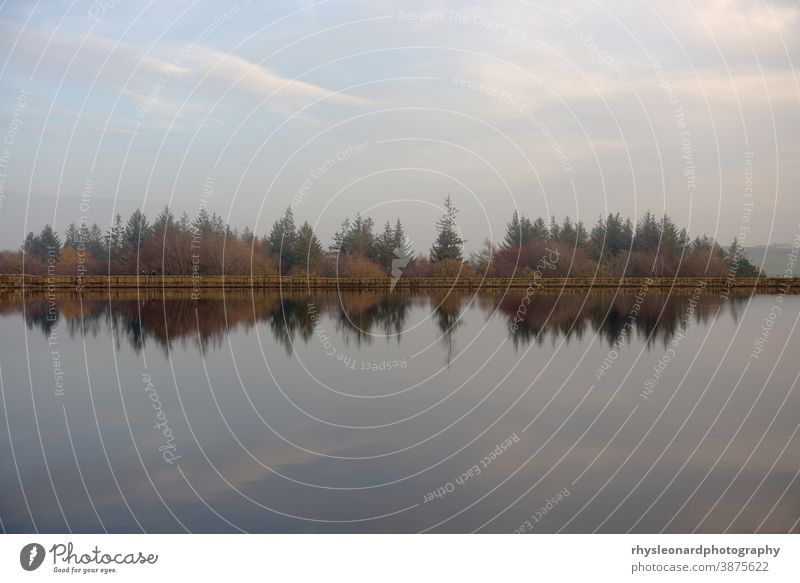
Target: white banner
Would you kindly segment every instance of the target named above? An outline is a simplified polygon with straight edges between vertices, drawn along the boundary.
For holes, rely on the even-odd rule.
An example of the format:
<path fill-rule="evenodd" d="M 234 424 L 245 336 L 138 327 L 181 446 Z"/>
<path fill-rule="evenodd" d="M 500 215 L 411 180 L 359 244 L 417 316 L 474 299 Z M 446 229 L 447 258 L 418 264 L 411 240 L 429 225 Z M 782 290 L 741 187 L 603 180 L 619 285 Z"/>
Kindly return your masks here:
<path fill-rule="evenodd" d="M 8 582 L 62 580 L 152 581 L 189 580 L 234 582 L 244 580 L 349 582 L 408 581 L 650 581 L 797 581 L 800 576 L 800 537 L 787 535 L 423 535 L 28 535 L 0 536 L 0 580 Z"/>

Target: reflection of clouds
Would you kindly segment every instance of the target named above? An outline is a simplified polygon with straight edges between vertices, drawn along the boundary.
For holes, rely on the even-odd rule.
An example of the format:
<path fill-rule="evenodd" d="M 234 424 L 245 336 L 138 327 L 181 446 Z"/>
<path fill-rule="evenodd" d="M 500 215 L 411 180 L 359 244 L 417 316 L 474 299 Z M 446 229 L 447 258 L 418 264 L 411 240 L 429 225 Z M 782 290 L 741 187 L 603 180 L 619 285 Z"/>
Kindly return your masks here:
<path fill-rule="evenodd" d="M 655 532 L 666 526 L 675 533 L 690 530 L 717 504 L 699 530 L 711 532 L 725 528 L 753 495 L 731 530 L 748 532 L 766 518 L 763 531 L 786 531 L 797 517 L 797 482 L 779 499 L 797 471 L 791 442 L 800 395 L 791 394 L 772 423 L 796 372 L 788 358 L 781 361 L 758 403 L 724 454 L 773 363 L 757 360 L 715 425 L 711 427 L 738 377 L 737 354 L 748 354 L 750 338 L 737 340 L 708 392 L 690 416 L 716 366 L 738 318 L 746 331 L 770 308 L 772 297 L 753 298 L 747 312 L 731 309 L 741 301 L 733 297 L 716 317 L 719 301 L 709 299 L 693 321 L 683 349 L 651 401 L 638 398 L 642 378 L 662 352 L 657 342 L 648 354 L 645 334 L 631 335 L 631 349 L 622 351 L 614 372 L 632 374 L 609 404 L 617 380 L 610 378 L 588 394 L 592 370 L 580 367 L 555 395 L 587 347 L 590 360 L 606 352 L 605 335 L 617 333 L 615 326 L 604 327 L 602 314 L 610 308 L 626 315 L 630 298 L 599 296 L 587 303 L 587 311 L 573 310 L 579 294 L 565 294 L 562 304 L 538 295 L 530 312 L 539 319 L 541 307 L 553 308 L 553 338 L 564 339 L 566 314 L 585 322 L 586 331 L 570 341 L 527 345 L 525 354 L 508 346 L 453 397 L 429 413 L 397 425 L 366 430 L 327 426 L 300 414 L 267 380 L 251 327 L 253 302 L 232 298 L 231 327 L 214 330 L 232 343 L 207 342 L 202 355 L 211 378 L 212 396 L 194 345 L 177 340 L 169 349 L 182 402 L 178 402 L 168 360 L 148 352 L 149 370 L 169 417 L 182 457 L 179 464 L 191 486 L 218 512 L 244 530 L 415 531 L 448 518 L 497 486 L 497 490 L 466 512 L 435 530 L 472 530 L 492 518 L 520 495 L 522 499 L 487 525 L 486 530 L 509 531 L 559 489 L 570 487 L 570 500 L 537 526 L 543 531 L 564 530 L 583 533 L 597 528 L 642 479 L 642 483 L 600 530 L 614 531 Z M 130 441 L 128 421 L 150 478 L 170 508 L 192 531 L 230 529 L 206 508 L 175 468 L 161 461 L 151 404 L 142 388 L 137 343 L 121 342 L 116 349 L 127 422 L 112 367 L 97 366 L 112 359 L 111 324 L 108 302 L 85 299 L 87 352 L 99 425 L 114 473 L 135 515 L 149 531 L 181 530 L 160 501 Z M 487 323 L 470 350 L 423 388 L 391 401 L 341 398 L 312 384 L 293 358 L 286 358 L 278 340 L 264 345 L 271 366 L 287 394 L 326 419 L 362 425 L 416 413 L 466 380 L 491 351 L 508 337 L 509 315 L 502 312 L 485 322 L 499 302 L 490 294 L 470 303 L 461 298 L 405 298 L 409 322 L 421 321 L 439 303 L 462 321 L 452 333 L 461 348 Z M 14 449 L 40 530 L 65 530 L 47 475 L 35 427 L 25 367 L 15 328 L 39 325 L 37 299 L 29 297 L 24 320 L 15 301 L 1 303 L 4 392 Z M 80 467 L 98 512 L 110 530 L 137 530 L 114 483 L 97 434 L 83 371 L 83 346 L 60 336 L 67 383 L 64 400 Z M 66 433 L 61 403 L 53 400 L 48 371 L 34 367 L 32 380 L 47 459 L 64 512 L 75 531 L 98 528 L 78 475 Z M 355 524 L 313 523 L 277 516 L 232 490 L 213 468 L 251 500 L 289 514 L 333 520 L 385 514 L 422 501 L 422 496 L 473 466 L 512 432 L 518 432 L 536 417 L 529 430 L 482 474 L 436 504 L 372 522 Z M 9 531 L 32 530 L 10 455 L 0 456 L 0 513 Z M 382 304 L 379 294 L 351 298 L 321 295 L 314 303 L 331 324 L 345 305 L 362 325 L 375 313 L 373 329 L 383 329 L 382 315 L 395 304 Z M 691 296 L 674 296 L 674 305 L 653 293 L 653 312 L 641 311 L 648 321 L 663 310 L 663 324 L 651 320 L 642 330 L 658 337 Z M 440 369 L 447 345 L 437 341 L 409 370 L 421 378 Z M 403 378 L 341 375 L 339 386 L 366 393 L 378 382 L 382 391 Z M 280 297 L 268 293 L 254 303 L 259 319 L 282 318 Z M 235 380 L 232 364 L 234 354 L 244 384 L 257 410 L 292 446 L 264 426 Z M 164 309 L 158 301 L 135 337 L 158 338 L 150 319 L 164 319 Z M 59 298 L 61 331 L 80 315 L 66 295 Z M 442 332 L 435 316 L 421 324 L 423 338 L 438 338 Z M 303 353 L 304 362 L 334 374 L 330 359 L 312 359 L 310 350 Z M 38 333 L 28 336 L 34 364 L 45 341 Z M 457 419 L 488 395 L 488 399 L 439 436 L 415 446 Z M 787 297 L 783 304 L 787 321 L 797 309 L 796 297 Z M 540 371 L 543 376 L 509 412 L 508 408 Z M 120 300 L 114 310 L 134 314 L 135 300 Z M 184 411 L 213 467 L 203 458 L 184 418 Z M 302 342 L 304 320 L 299 309 L 293 341 Z M 519 368 L 491 395 L 500 376 L 519 361 Z M 688 381 L 676 392 L 677 383 L 699 351 Z M 787 326 L 774 328 L 776 345 L 786 339 Z M 218 327 L 211 307 L 206 334 Z M 9 452 L 6 433 L 0 430 L 0 447 Z M 352 351 L 356 356 L 374 348 L 375 342 Z M 220 419 L 214 396 L 236 439 Z M 187 338 L 196 322 L 188 310 Z M 305 306 L 308 298 L 298 298 L 290 305 Z M 770 432 L 750 456 L 768 426 Z M 167 313 L 185 313 L 175 305 Z M 589 344 L 595 332 L 603 339 Z"/>
<path fill-rule="evenodd" d="M 317 518 L 326 516 L 324 505 L 318 507 L 319 516 L 309 513 L 304 497 L 313 498 L 323 491 L 280 478 L 264 466 L 291 476 L 297 469 L 318 459 L 315 455 L 289 446 L 258 424 L 234 428 L 263 466 L 256 462 L 230 438 L 207 442 L 202 420 L 193 419 L 193 426 L 214 468 L 209 466 L 192 440 L 190 431 L 181 418 L 174 425 L 183 457 L 179 465 L 195 490 L 212 506 L 223 496 L 251 512 L 261 513 L 261 518 L 267 520 L 275 515 L 257 507 L 232 491 L 217 473 L 262 504 L 284 512 Z M 145 528 L 157 531 L 182 531 L 158 499 L 152 483 L 181 521 L 190 525 L 192 513 L 204 508 L 176 468 L 162 462 L 157 450 L 159 438 L 151 428 L 152 415 L 145 402 L 138 408 L 134 394 L 125 397 L 139 455 L 127 439 L 127 425 L 119 407 L 99 411 L 106 447 L 111 446 L 111 466 L 127 502 Z M 71 436 L 78 446 L 78 461 L 93 502 L 108 529 L 129 531 L 136 528 L 114 483 L 96 437 L 94 421 L 81 413 L 70 418 Z M 23 462 L 21 470 L 25 491 L 40 529 L 46 531 L 65 531 L 33 428 L 21 428 L 14 426 L 14 453 Z M 63 426 L 56 431 L 64 436 L 63 441 L 50 432 L 45 449 L 61 505 L 74 531 L 99 529 L 82 486 Z M 28 513 L 16 487 L 16 479 L 0 480 L 0 491 L 4 504 L 0 505 L 6 528 L 28 523 Z M 331 454 L 349 452 L 369 445 L 373 439 L 363 433 L 326 439 L 317 445 L 317 450 Z M 311 483 L 329 481 L 324 475 Z M 347 474 L 337 477 L 343 482 L 347 482 Z M 144 461 L 146 470 L 142 469 L 139 454 Z M 332 503 L 328 496 L 324 504 Z"/>

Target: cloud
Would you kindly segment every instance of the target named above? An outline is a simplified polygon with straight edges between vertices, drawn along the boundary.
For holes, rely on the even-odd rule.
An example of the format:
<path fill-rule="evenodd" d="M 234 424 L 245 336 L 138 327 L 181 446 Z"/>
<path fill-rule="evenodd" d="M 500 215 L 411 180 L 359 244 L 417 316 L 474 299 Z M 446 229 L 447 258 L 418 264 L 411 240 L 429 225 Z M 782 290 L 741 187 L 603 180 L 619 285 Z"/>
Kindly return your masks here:
<path fill-rule="evenodd" d="M 174 44 L 160 43 L 149 53 L 126 43 L 95 35 L 81 35 L 62 32 L 53 33 L 41 29 L 25 28 L 16 47 L 12 44 L 19 31 L 19 25 L 0 19 L 0 50 L 9 53 L 12 66 L 28 73 L 38 65 L 37 79 L 46 78 L 53 82 L 65 81 L 68 85 L 80 87 L 87 91 L 93 82 L 95 91 L 102 89 L 111 99 L 120 94 L 135 108 L 140 120 L 151 122 L 155 116 L 199 122 L 211 107 L 217 106 L 221 97 L 230 98 L 239 110 L 260 106 L 261 100 L 268 99 L 264 107 L 270 111 L 294 111 L 318 99 L 322 105 L 366 106 L 366 99 L 335 91 L 310 82 L 292 79 L 236 55 L 192 43 L 178 49 Z M 56 113 L 84 120 L 84 115 L 59 104 L 52 110 Z M 98 115 L 92 115 L 91 120 L 98 123 Z"/>
<path fill-rule="evenodd" d="M 60 31 L 52 31 L 29 27 L 23 30 L 18 42 L 14 46 L 14 41 L 21 30 L 19 24 L 0 19 L 0 49 L 9 56 L 10 63 L 31 73 L 35 65 L 44 73 L 61 80 L 70 66 L 68 79 L 92 80 L 96 77 L 102 82 L 122 83 L 132 74 L 145 77 L 157 75 L 170 64 L 166 61 L 144 53 L 129 45 L 96 35 L 81 35 Z"/>
<path fill-rule="evenodd" d="M 272 97 L 295 105 L 319 99 L 328 99 L 333 102 L 357 106 L 365 106 L 369 104 L 368 100 L 344 93 L 340 93 L 324 87 L 307 82 L 286 78 L 262 66 L 232 54 L 220 52 L 207 47 L 199 47 L 193 60 L 192 72 L 194 75 L 207 74 L 215 81 L 227 86 L 235 85 L 236 89 L 261 98 Z"/>

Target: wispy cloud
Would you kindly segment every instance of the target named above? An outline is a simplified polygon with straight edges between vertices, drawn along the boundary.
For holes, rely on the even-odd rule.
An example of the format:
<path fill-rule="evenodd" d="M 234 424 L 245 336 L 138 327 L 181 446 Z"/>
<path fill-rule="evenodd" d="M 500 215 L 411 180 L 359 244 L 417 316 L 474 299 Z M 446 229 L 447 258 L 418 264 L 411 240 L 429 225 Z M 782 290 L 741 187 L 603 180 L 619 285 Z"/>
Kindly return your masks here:
<path fill-rule="evenodd" d="M 56 83 L 66 78 L 71 85 L 81 81 L 88 92 L 93 83 L 93 92 L 107 91 L 111 96 L 120 94 L 141 113 L 145 107 L 148 115 L 139 118 L 169 117 L 199 122 L 210 107 L 225 108 L 226 102 L 219 99 L 224 95 L 230 96 L 239 109 L 262 107 L 270 111 L 294 111 L 317 100 L 323 105 L 367 106 L 369 102 L 364 98 L 335 91 L 307 80 L 293 79 L 242 57 L 203 46 L 193 46 L 191 51 L 180 53 L 173 43 L 160 43 L 150 52 L 146 53 L 134 46 L 96 35 L 81 35 L 62 32 L 55 34 L 39 29 L 24 29 L 20 43 L 12 49 L 12 40 L 18 33 L 17 23 L 0 20 L 0 51 L 10 52 L 13 66 L 30 71 L 37 65 L 39 78 L 48 77 Z M 53 112 L 85 120 L 100 121 L 99 116 L 82 113 L 54 103 Z"/>

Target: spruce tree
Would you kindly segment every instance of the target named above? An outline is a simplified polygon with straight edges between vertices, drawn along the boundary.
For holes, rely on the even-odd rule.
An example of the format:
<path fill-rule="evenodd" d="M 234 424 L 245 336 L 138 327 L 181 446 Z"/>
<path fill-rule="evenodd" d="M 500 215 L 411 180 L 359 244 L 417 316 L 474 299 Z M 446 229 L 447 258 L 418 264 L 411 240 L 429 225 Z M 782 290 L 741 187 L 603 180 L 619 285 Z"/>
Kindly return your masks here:
<path fill-rule="evenodd" d="M 505 236 L 501 247 L 506 250 L 519 246 L 521 246 L 522 236 L 522 225 L 520 220 L 519 213 L 515 210 L 512 215 L 511 221 L 507 223 Z"/>
<path fill-rule="evenodd" d="M 152 226 L 153 234 L 162 240 L 166 230 L 173 226 L 175 221 L 175 218 L 168 205 L 166 205 L 159 214 Z"/>
<path fill-rule="evenodd" d="M 450 196 L 448 195 L 444 202 L 445 211 L 442 217 L 437 224 L 437 236 L 430 252 L 430 258 L 432 262 L 438 262 L 446 259 L 463 260 L 462 247 L 464 241 L 459 234 L 457 229 L 456 218 L 458 211 L 454 205 Z"/>
<path fill-rule="evenodd" d="M 317 236 L 308 222 L 304 222 L 298 230 L 296 240 L 296 264 L 301 267 L 306 271 L 310 271 L 318 267 L 321 261 L 323 254 L 322 246 Z"/>
<path fill-rule="evenodd" d="M 521 232 L 520 241 L 521 245 L 524 246 L 528 245 L 536 240 L 535 228 L 533 224 L 530 219 L 524 216 L 521 216 L 520 221 L 520 234 Z"/>
<path fill-rule="evenodd" d="M 544 220 L 540 217 L 533 222 L 531 231 L 532 241 L 542 241 L 547 240 L 548 236 L 548 231 L 547 226 Z"/>
<path fill-rule="evenodd" d="M 383 232 L 378 235 L 375 242 L 376 252 L 376 261 L 386 272 L 390 271 L 392 261 L 395 257 L 395 234 L 391 224 L 387 221 L 384 226 Z"/>
<path fill-rule="evenodd" d="M 587 244 L 589 240 L 589 235 L 582 221 L 577 221 L 575 224 L 575 237 L 577 246 L 583 246 Z"/>
<path fill-rule="evenodd" d="M 348 253 L 361 255 L 372 260 L 376 260 L 375 236 L 373 232 L 374 226 L 374 222 L 372 218 L 365 218 L 359 213 L 357 213 L 344 239 L 344 245 Z"/>
<path fill-rule="evenodd" d="M 744 247 L 738 242 L 738 238 L 734 238 L 727 252 L 729 264 L 735 269 L 735 277 L 748 278 L 758 277 L 761 271 L 746 257 Z"/>
<path fill-rule="evenodd" d="M 40 254 L 42 257 L 53 256 L 57 259 L 60 256 L 62 245 L 59 235 L 55 231 L 48 223 L 42 229 L 38 237 L 39 246 L 40 248 Z"/>
<path fill-rule="evenodd" d="M 393 250 L 397 258 L 403 259 L 412 257 L 413 251 L 411 243 L 407 236 L 399 218 L 398 218 L 396 222 L 393 234 L 394 238 L 394 246 Z"/>
<path fill-rule="evenodd" d="M 292 209 L 287 207 L 283 217 L 274 223 L 271 231 L 268 237 L 268 245 L 270 250 L 279 261 L 281 273 L 287 273 L 295 263 L 296 255 L 297 234 Z"/>
<path fill-rule="evenodd" d="M 577 234 L 569 216 L 566 216 L 562 224 L 558 240 L 573 246 L 576 244 L 576 236 Z"/>
<path fill-rule="evenodd" d="M 351 228 L 350 218 L 345 218 L 342 222 L 339 230 L 334 234 L 332 243 L 329 247 L 329 250 L 343 255 L 348 252 L 347 245 L 347 238 Z"/>
<path fill-rule="evenodd" d="M 77 249 L 79 242 L 80 233 L 74 222 L 69 224 L 69 225 L 65 232 L 65 237 L 64 246 L 74 248 L 72 249 Z"/>
<path fill-rule="evenodd" d="M 661 229 L 653 214 L 648 210 L 637 223 L 634 235 L 633 248 L 638 251 L 653 251 L 658 248 L 661 236 Z"/>
<path fill-rule="evenodd" d="M 105 235 L 106 255 L 106 259 L 113 260 L 119 259 L 122 255 L 125 247 L 124 230 L 121 224 L 121 216 L 117 213 L 111 226 Z"/>
<path fill-rule="evenodd" d="M 95 223 L 87 230 L 85 226 L 82 229 L 82 234 L 85 234 L 88 247 L 93 258 L 97 260 L 103 260 L 107 259 L 107 251 L 105 239 L 101 228 Z"/>
<path fill-rule="evenodd" d="M 132 214 L 128 220 L 124 230 L 124 238 L 128 244 L 138 251 L 149 237 L 151 233 L 149 224 L 145 215 L 137 208 Z"/>
<path fill-rule="evenodd" d="M 561 230 L 554 217 L 551 216 L 548 231 L 548 239 L 555 242 L 559 241 L 561 236 Z"/>

